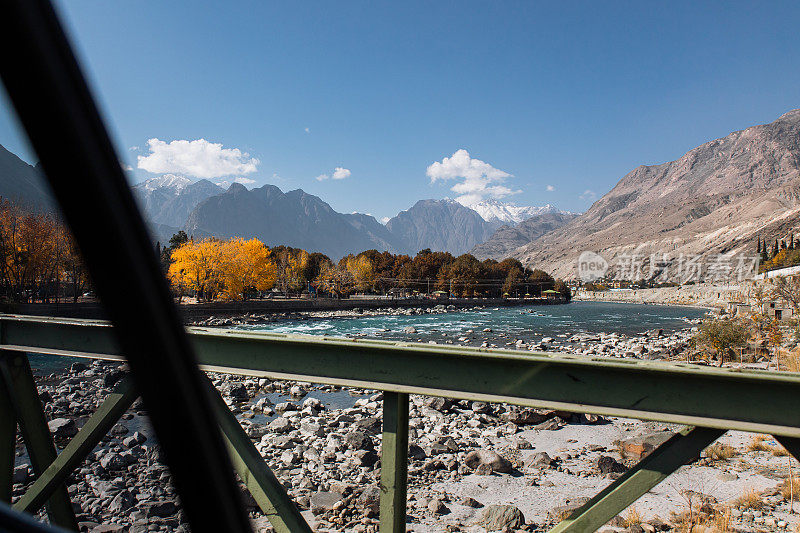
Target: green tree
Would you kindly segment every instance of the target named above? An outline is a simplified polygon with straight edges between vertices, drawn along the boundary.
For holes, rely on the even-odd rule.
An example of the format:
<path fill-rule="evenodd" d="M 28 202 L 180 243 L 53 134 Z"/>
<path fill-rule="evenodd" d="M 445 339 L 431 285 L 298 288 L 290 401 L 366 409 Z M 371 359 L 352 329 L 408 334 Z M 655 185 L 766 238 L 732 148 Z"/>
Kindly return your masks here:
<path fill-rule="evenodd" d="M 717 356 L 719 360 L 719 367 L 723 365 L 726 356 L 734 348 L 744 346 L 749 338 L 749 330 L 741 321 L 733 319 L 715 319 L 705 321 L 700 328 L 700 333 L 698 339 L 698 343 L 706 346 L 712 350 Z"/>

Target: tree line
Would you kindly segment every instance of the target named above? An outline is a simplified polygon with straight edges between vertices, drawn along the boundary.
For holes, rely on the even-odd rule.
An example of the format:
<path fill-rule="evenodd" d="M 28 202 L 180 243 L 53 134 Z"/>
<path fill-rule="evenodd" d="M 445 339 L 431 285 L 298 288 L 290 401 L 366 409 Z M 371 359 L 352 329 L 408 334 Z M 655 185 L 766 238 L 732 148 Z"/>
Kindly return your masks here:
<path fill-rule="evenodd" d="M 171 239 L 168 247 L 159 250 L 164 268 L 178 297 L 191 294 L 204 301 L 217 298 L 242 299 L 256 297 L 274 288 L 286 295 L 308 294 L 340 298 L 358 293 L 410 295 L 416 293 L 436 293 L 458 297 L 541 297 L 551 295 L 566 299 L 571 299 L 570 289 L 563 281 L 554 279 L 544 271 L 527 269 L 516 259 L 480 261 L 470 254 L 455 256 L 446 252 L 434 252 L 429 249 L 422 250 L 414 256 L 369 250 L 356 254 L 350 254 L 335 262 L 325 255 L 287 246 L 268 247 L 256 239 L 208 239 L 197 241 L 180 232 Z"/>
<path fill-rule="evenodd" d="M 54 215 L 30 210 L 19 204 L 0 197 L 0 282 L 2 286 L 2 296 L 5 301 L 22 303 L 29 302 L 51 302 L 66 298 L 75 301 L 88 289 L 88 276 L 75 243 L 66 225 Z"/>
<path fill-rule="evenodd" d="M 771 270 L 793 266 L 800 264 L 800 240 L 796 240 L 793 234 L 786 239 L 777 239 L 771 244 L 767 243 L 766 239 L 757 238 L 757 254 L 760 258 L 759 271 L 763 272 Z"/>
<path fill-rule="evenodd" d="M 332 297 L 346 297 L 357 293 L 411 295 L 416 293 L 466 297 L 532 297 L 555 296 L 570 300 L 571 294 L 566 284 L 541 270 L 525 268 L 517 259 L 480 261 L 470 254 L 455 255 L 423 249 L 414 256 L 371 250 L 348 255 L 335 262 L 323 254 L 286 246 L 268 247 L 258 239 L 194 239 L 179 230 L 163 248 L 158 242 L 155 249 L 176 297 L 193 296 L 206 301 L 217 299 L 239 300 L 262 296 L 273 288 L 286 295 L 309 294 Z M 74 301 L 91 289 L 89 277 L 68 227 L 55 215 L 29 209 L 20 204 L 0 198 L 0 288 L 3 300 L 14 302 L 50 302 L 68 299 Z"/>

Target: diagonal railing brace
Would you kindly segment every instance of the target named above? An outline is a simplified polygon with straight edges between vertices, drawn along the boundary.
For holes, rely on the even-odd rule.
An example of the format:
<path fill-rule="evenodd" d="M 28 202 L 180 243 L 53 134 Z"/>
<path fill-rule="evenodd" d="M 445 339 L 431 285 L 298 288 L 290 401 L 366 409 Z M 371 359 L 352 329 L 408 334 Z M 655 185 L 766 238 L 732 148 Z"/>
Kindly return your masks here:
<path fill-rule="evenodd" d="M 682 466 L 698 457 L 702 450 L 719 438 L 726 431 L 712 428 L 686 427 L 653 451 L 622 476 L 553 528 L 549 533 L 589 533 L 594 532 Z"/>

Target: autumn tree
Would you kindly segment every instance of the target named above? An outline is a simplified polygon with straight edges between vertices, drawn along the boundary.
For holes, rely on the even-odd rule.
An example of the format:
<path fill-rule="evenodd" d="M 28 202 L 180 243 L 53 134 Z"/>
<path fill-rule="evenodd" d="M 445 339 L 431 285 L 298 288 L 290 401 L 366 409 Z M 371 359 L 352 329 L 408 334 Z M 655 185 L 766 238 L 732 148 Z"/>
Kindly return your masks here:
<path fill-rule="evenodd" d="M 181 295 L 187 289 L 194 291 L 199 299 L 211 300 L 220 290 L 221 284 L 222 247 L 221 241 L 214 239 L 208 239 L 200 241 L 187 241 L 172 252 L 172 263 L 169 268 L 169 279 Z"/>
<path fill-rule="evenodd" d="M 227 299 L 245 299 L 250 291 L 267 291 L 275 285 L 277 268 L 269 250 L 262 242 L 256 239 L 245 240 L 240 238 L 236 238 L 229 241 L 221 243 L 220 256 L 221 295 Z"/>
<path fill-rule="evenodd" d="M 369 258 L 364 255 L 353 256 L 351 253 L 340 261 L 340 267 L 348 272 L 352 280 L 353 288 L 360 291 L 365 291 L 371 288 L 374 278 L 374 270 L 373 265 Z"/>
<path fill-rule="evenodd" d="M 734 319 L 715 319 L 708 320 L 701 324 L 698 342 L 710 348 L 717 356 L 719 360 L 719 366 L 723 365 L 726 356 L 734 348 L 745 345 L 749 337 L 749 330 L 742 322 Z"/>

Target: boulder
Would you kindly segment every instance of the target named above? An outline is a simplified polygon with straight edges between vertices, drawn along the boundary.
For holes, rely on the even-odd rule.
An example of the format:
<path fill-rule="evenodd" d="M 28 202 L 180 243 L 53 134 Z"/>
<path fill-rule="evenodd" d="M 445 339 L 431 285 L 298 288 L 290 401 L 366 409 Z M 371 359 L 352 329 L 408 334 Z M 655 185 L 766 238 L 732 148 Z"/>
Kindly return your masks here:
<path fill-rule="evenodd" d="M 57 418 L 48 422 L 48 426 L 54 437 L 65 438 L 71 438 L 77 434 L 78 430 L 74 420 L 65 418 Z"/>
<path fill-rule="evenodd" d="M 439 498 L 434 498 L 429 502 L 427 507 L 430 512 L 434 514 L 439 515 L 449 514 L 451 512 Z"/>
<path fill-rule="evenodd" d="M 12 481 L 14 484 L 19 483 L 23 484 L 27 482 L 30 476 L 30 466 L 27 464 L 22 464 L 15 467 L 13 471 Z"/>
<path fill-rule="evenodd" d="M 599 472 L 602 474 L 623 473 L 627 471 L 627 469 L 625 465 L 617 461 L 613 458 L 609 456 L 605 455 L 601 455 L 598 460 L 597 465 Z"/>
<path fill-rule="evenodd" d="M 466 497 L 459 502 L 462 505 L 473 508 L 479 508 L 483 507 L 483 504 L 473 498 L 470 497 Z"/>
<path fill-rule="evenodd" d="M 373 417 L 367 417 L 355 421 L 353 425 L 358 429 L 374 434 L 380 433 L 382 428 L 382 424 L 380 419 Z"/>
<path fill-rule="evenodd" d="M 559 417 L 552 417 L 537 425 L 533 429 L 540 430 L 556 430 L 560 429 L 565 425 L 565 421 Z"/>
<path fill-rule="evenodd" d="M 444 398 L 438 397 L 426 397 L 423 402 L 424 406 L 437 411 L 444 412 L 448 410 L 452 405 L 451 401 Z"/>
<path fill-rule="evenodd" d="M 375 513 L 379 513 L 381 491 L 378 485 L 368 485 L 358 498 L 358 503 L 363 507 Z"/>
<path fill-rule="evenodd" d="M 484 509 L 479 520 L 478 524 L 483 526 L 488 531 L 502 531 L 506 529 L 517 529 L 525 524 L 525 519 L 523 513 L 516 507 L 508 505 L 490 505 Z"/>
<path fill-rule="evenodd" d="M 361 431 L 352 431 L 346 435 L 344 440 L 346 445 L 351 448 L 358 450 L 372 450 L 374 447 L 373 441 L 368 435 Z"/>
<path fill-rule="evenodd" d="M 108 507 L 108 511 L 114 515 L 118 515 L 126 511 L 132 507 L 137 503 L 135 496 L 126 490 L 121 490 L 112 500 Z"/>
<path fill-rule="evenodd" d="M 656 448 L 673 436 L 673 433 L 669 431 L 661 431 L 641 435 L 633 437 L 620 441 L 619 445 L 621 452 L 625 457 L 640 460 L 648 455 Z"/>
<path fill-rule="evenodd" d="M 328 511 L 333 510 L 335 505 L 342 500 L 342 494 L 337 492 L 329 491 L 320 491 L 311 496 L 310 501 L 310 506 L 311 510 L 314 515 L 322 514 Z"/>
<path fill-rule="evenodd" d="M 534 409 L 530 408 L 511 408 L 500 417 L 517 425 L 531 425 L 540 424 L 546 421 L 548 417 L 546 414 L 541 413 Z"/>
<path fill-rule="evenodd" d="M 167 518 L 177 513 L 178 509 L 174 501 L 168 500 L 163 500 L 150 503 L 146 508 L 146 517 L 151 518 L 155 517 L 162 518 Z"/>
<path fill-rule="evenodd" d="M 537 452 L 528 456 L 524 463 L 526 467 L 532 467 L 537 468 L 546 467 L 550 467 L 555 465 L 555 461 L 545 452 Z"/>
<path fill-rule="evenodd" d="M 247 389 L 245 385 L 240 383 L 232 383 L 228 389 L 228 396 L 236 401 L 246 401 L 249 399 L 249 395 Z"/>
<path fill-rule="evenodd" d="M 470 451 L 466 456 L 464 462 L 468 468 L 475 470 L 481 465 L 486 465 L 491 468 L 491 471 L 501 473 L 509 473 L 513 470 L 510 462 L 492 450 L 482 449 Z"/>
<path fill-rule="evenodd" d="M 278 417 L 269 422 L 268 428 L 272 431 L 279 433 L 285 433 L 291 431 L 292 427 L 291 422 L 286 418 L 282 417 Z"/>

